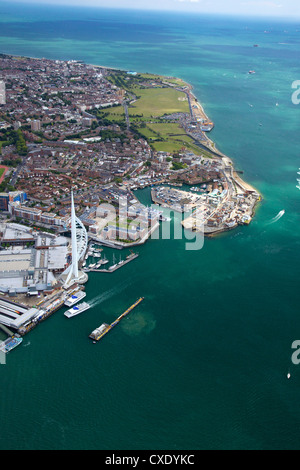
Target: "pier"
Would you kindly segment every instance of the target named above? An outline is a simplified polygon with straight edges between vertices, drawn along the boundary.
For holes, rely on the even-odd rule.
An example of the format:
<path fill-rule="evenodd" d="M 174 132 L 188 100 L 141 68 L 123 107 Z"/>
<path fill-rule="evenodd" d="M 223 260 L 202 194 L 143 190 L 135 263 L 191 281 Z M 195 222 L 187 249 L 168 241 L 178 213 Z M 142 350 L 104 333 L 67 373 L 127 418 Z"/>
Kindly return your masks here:
<path fill-rule="evenodd" d="M 104 323 L 98 328 L 93 331 L 89 336 L 89 338 L 93 339 L 94 341 L 98 341 L 105 335 L 113 328 L 126 316 L 144 300 L 144 297 L 141 297 L 122 314 L 111 324 L 110 325 L 105 323 Z"/>
<path fill-rule="evenodd" d="M 2 324 L 0 324 L 0 329 L 10 337 L 12 337 L 14 334 L 11 330 L 4 325 Z"/>
<path fill-rule="evenodd" d="M 120 262 L 111 268 L 106 269 L 96 268 L 90 268 L 92 269 L 86 268 L 83 270 L 86 272 L 97 272 L 108 273 L 112 273 L 119 269 L 130 262 L 135 259 L 140 255 L 138 254 L 132 254 L 123 261 Z"/>

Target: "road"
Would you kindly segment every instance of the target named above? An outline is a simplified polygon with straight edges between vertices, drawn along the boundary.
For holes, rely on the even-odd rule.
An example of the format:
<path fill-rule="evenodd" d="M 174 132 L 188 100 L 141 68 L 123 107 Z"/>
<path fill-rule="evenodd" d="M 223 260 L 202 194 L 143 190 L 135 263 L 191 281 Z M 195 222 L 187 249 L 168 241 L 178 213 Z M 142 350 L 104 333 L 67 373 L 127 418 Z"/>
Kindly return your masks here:
<path fill-rule="evenodd" d="M 13 186 L 15 186 L 18 176 L 21 170 L 25 164 L 26 160 L 27 159 L 23 157 L 22 160 L 22 162 L 16 169 L 13 173 L 12 178 L 10 180 L 10 184 Z"/>
<path fill-rule="evenodd" d="M 130 129 L 130 123 L 128 110 L 128 106 L 126 102 L 123 102 L 123 105 L 125 113 L 125 116 L 127 127 L 128 132 Z"/>

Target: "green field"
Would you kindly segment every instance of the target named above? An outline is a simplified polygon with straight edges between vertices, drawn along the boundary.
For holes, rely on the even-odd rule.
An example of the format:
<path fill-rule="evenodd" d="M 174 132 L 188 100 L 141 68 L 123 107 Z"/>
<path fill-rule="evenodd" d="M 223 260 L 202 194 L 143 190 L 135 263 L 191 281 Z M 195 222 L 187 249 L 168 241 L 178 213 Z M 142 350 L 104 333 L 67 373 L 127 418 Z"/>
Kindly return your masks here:
<path fill-rule="evenodd" d="M 138 115 L 149 118 L 154 117 L 162 116 L 165 114 L 170 114 L 180 112 L 189 113 L 189 105 L 184 93 L 171 88 L 150 88 L 146 89 L 136 88 L 133 92 L 139 97 L 138 100 L 131 105 L 128 110 L 130 116 Z"/>
<path fill-rule="evenodd" d="M 190 150 L 199 155 L 203 153 L 203 152 L 199 147 L 195 145 L 193 139 L 186 135 L 184 131 L 178 124 L 172 123 L 149 123 L 146 128 L 140 128 L 139 131 L 148 141 L 156 151 L 177 152 L 181 150 L 184 147 Z"/>
<path fill-rule="evenodd" d="M 175 77 L 166 77 L 153 74 L 144 73 L 128 77 L 125 72 L 120 71 L 110 77 L 111 81 L 118 86 L 123 86 L 128 92 L 127 99 L 136 96 L 136 101 L 131 102 L 128 106 L 128 112 L 130 121 L 134 129 L 147 140 L 154 150 L 175 153 L 185 149 L 199 155 L 209 153 L 194 144 L 194 140 L 186 134 L 177 122 L 171 122 L 161 119 L 166 115 L 177 113 L 183 113 L 190 114 L 189 102 L 185 93 L 181 91 L 176 90 L 174 86 L 181 87 L 188 86 L 184 81 Z M 113 108 L 109 108 L 103 112 L 108 113 L 107 118 L 111 121 L 123 120 L 124 108 L 121 106 Z M 171 84 L 165 86 L 164 83 Z"/>
<path fill-rule="evenodd" d="M 138 74 L 138 76 L 144 78 L 148 80 L 152 80 L 159 81 L 172 84 L 180 87 L 187 86 L 187 83 L 180 79 L 181 78 L 171 77 L 167 77 L 153 74 L 147 73 L 140 73 L 142 74 Z"/>
<path fill-rule="evenodd" d="M 110 122 L 111 123 L 115 123 L 119 124 L 121 122 L 125 123 L 125 112 L 123 106 L 116 106 L 114 107 L 102 108 L 98 110 L 95 110 L 94 114 L 100 121 L 104 119 L 105 120 Z"/>

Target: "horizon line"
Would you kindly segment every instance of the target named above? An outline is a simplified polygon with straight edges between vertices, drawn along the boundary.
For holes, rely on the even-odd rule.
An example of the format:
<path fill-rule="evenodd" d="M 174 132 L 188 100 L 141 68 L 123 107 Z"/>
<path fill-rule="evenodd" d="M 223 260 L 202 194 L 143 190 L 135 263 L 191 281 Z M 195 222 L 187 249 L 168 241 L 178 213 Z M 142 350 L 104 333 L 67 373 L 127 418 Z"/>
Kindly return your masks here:
<path fill-rule="evenodd" d="M 281 21 L 288 20 L 296 23 L 300 21 L 300 15 L 296 17 L 287 15 L 288 16 L 273 14 L 268 14 L 264 13 L 260 14 L 255 13 L 229 12 L 202 11 L 183 9 L 159 8 L 151 8 L 146 6 L 142 8 L 134 6 L 118 6 L 114 5 L 110 6 L 99 5 L 95 5 L 88 3 L 84 5 L 64 3 L 52 3 L 47 1 L 41 5 L 40 5 L 38 1 L 32 0 L 4 0 L 3 3 L 12 6 L 12 4 L 19 5 L 25 5 L 27 4 L 39 6 L 39 8 L 43 7 L 64 8 L 74 8 L 81 9 L 86 8 L 98 10 L 112 10 L 133 11 L 140 12 L 144 11 L 156 13 L 167 12 L 171 13 L 196 15 L 199 16 L 209 16 L 228 17 L 255 20 L 274 20 Z"/>

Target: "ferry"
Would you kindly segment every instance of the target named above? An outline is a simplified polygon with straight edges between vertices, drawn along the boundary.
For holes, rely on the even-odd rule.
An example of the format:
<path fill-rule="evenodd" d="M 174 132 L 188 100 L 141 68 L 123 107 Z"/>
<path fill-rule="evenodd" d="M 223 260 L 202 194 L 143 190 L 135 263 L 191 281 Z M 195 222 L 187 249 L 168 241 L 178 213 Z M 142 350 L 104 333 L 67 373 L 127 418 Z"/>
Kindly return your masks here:
<path fill-rule="evenodd" d="M 75 306 L 65 312 L 64 314 L 67 318 L 71 318 L 91 308 L 89 304 L 85 302 L 83 302 L 77 306 Z"/>
<path fill-rule="evenodd" d="M 0 341 L 0 351 L 4 352 L 2 353 L 7 353 L 9 352 L 20 344 L 22 343 L 23 339 L 24 338 L 20 337 L 12 336 L 14 337 L 10 337 L 6 340 L 1 343 Z"/>
<path fill-rule="evenodd" d="M 66 300 L 64 303 L 65 306 L 70 307 L 74 306 L 76 304 L 86 296 L 86 293 L 83 291 L 79 291 L 79 292 L 66 299 Z"/>

